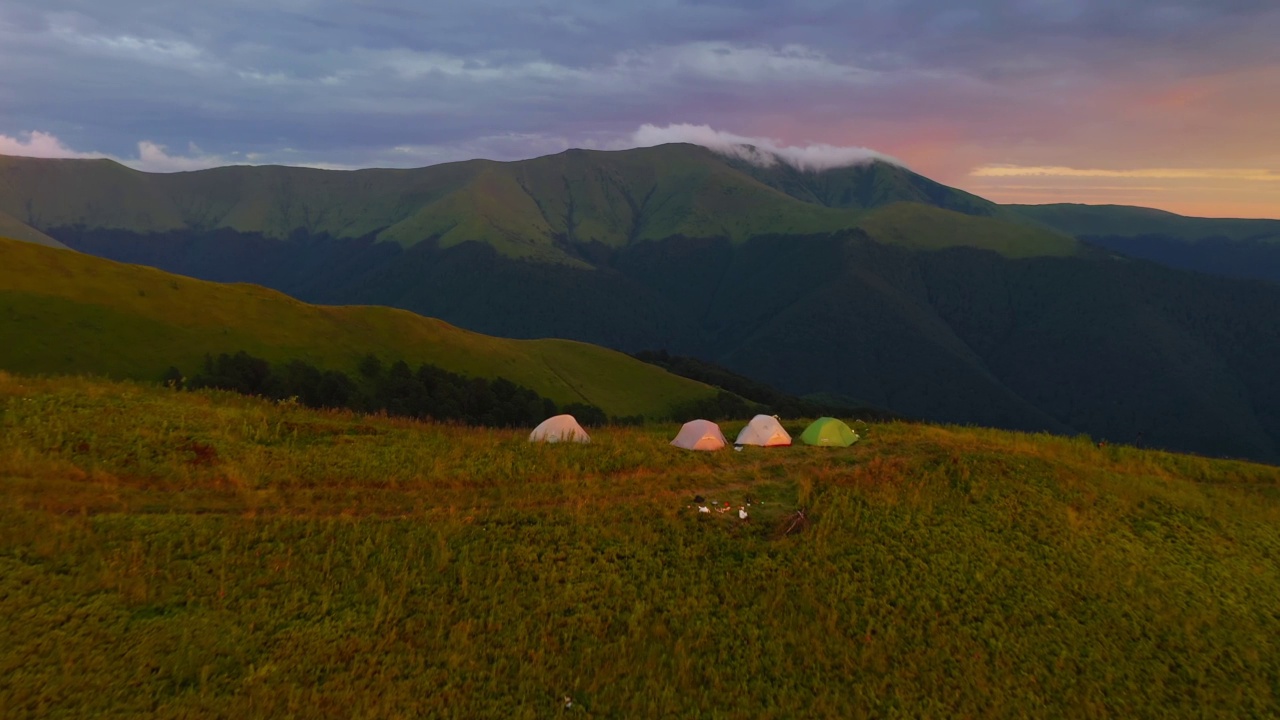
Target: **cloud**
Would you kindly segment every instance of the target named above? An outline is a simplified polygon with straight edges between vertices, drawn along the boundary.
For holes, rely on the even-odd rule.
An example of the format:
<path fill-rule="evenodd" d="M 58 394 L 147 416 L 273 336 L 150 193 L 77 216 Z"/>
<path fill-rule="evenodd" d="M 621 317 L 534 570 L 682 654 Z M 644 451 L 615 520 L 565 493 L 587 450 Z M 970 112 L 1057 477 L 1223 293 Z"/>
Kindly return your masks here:
<path fill-rule="evenodd" d="M 99 153 L 86 153 L 74 151 L 52 134 L 40 131 L 32 131 L 23 133 L 17 133 L 17 137 L 0 134 L 0 155 L 6 155 L 45 158 L 102 158 L 107 156 Z"/>
<path fill-rule="evenodd" d="M 454 143 L 430 145 L 399 145 L 375 152 L 374 162 L 395 166 L 412 165 L 426 165 L 475 159 L 485 159 L 499 161 L 511 161 L 558 153 L 571 148 L 597 148 L 602 144 L 594 138 L 580 138 L 575 142 L 563 136 L 529 133 L 508 133 L 497 135 L 482 136 Z"/>
<path fill-rule="evenodd" d="M 111 36 L 83 34 L 68 26 L 54 25 L 50 30 L 51 35 L 69 44 L 83 49 L 93 54 L 118 57 L 168 67 L 179 65 L 200 68 L 212 65 L 201 48 L 184 41 L 126 35 Z"/>
<path fill-rule="evenodd" d="M 254 165 L 275 164 L 332 169 L 349 169 L 372 166 L 399 167 L 427 165 L 480 158 L 507 161 L 557 153 L 570 148 L 619 149 L 674 143 L 690 143 L 767 168 L 780 162 L 803 171 L 819 171 L 880 160 L 900 164 L 896 159 L 866 148 L 817 144 L 790 147 L 770 138 L 745 136 L 713 129 L 709 125 L 675 124 L 664 126 L 646 124 L 623 138 L 602 133 L 583 133 L 573 137 L 552 134 L 514 133 L 481 136 L 450 143 L 422 145 L 407 144 L 369 149 L 356 162 L 337 162 L 316 158 L 290 147 L 267 152 L 206 153 L 193 143 L 188 144 L 186 153 L 173 153 L 164 145 L 147 139 L 137 143 L 137 156 L 128 157 L 98 152 L 81 152 L 69 147 L 53 134 L 40 131 L 20 133 L 18 138 L 0 135 L 0 154 L 55 158 L 108 158 L 141 171 L 163 173 L 191 171 L 234 164 Z"/>
<path fill-rule="evenodd" d="M 227 159 L 219 156 L 202 153 L 194 144 L 189 145 L 189 156 L 169 154 L 165 146 L 145 140 L 138 143 L 138 159 L 119 159 L 118 161 L 142 171 L 163 173 L 199 170 L 231 164 Z"/>
<path fill-rule="evenodd" d="M 619 54 L 615 61 L 616 69 L 637 79 L 649 78 L 654 79 L 686 77 L 733 83 L 790 82 L 842 84 L 873 82 L 880 74 L 849 64 L 835 61 L 822 51 L 800 44 L 790 44 L 779 47 L 768 45 L 748 45 L 725 42 L 694 42 L 677 45 L 648 47 L 642 51 L 630 51 Z"/>
<path fill-rule="evenodd" d="M 362 68 L 365 73 L 390 70 L 398 79 L 409 82 L 433 78 L 457 78 L 472 82 L 492 82 L 533 80 L 564 81 L 583 80 L 587 73 L 558 64 L 544 61 L 513 62 L 503 63 L 491 62 L 437 52 L 419 52 L 401 48 L 386 50 L 355 50 L 345 61 L 345 67 L 321 79 L 328 85 L 357 74 L 355 68 Z"/>
<path fill-rule="evenodd" d="M 1210 179 L 1273 182 L 1280 181 L 1280 173 L 1271 170 L 1251 168 L 1154 168 L 1119 170 L 1074 168 L 1062 166 L 1029 166 L 993 164 L 979 167 L 970 172 L 970 177 L 1054 177 L 1167 179 L 1172 180 L 1195 179 Z"/>
<path fill-rule="evenodd" d="M 132 158 L 120 157 L 94 151 L 86 152 L 77 151 L 69 147 L 53 134 L 41 131 L 18 132 L 16 137 L 0 134 L 0 155 L 62 159 L 110 159 L 138 170 L 149 172 L 174 172 L 195 170 L 231 164 L 227 158 L 203 153 L 193 144 L 189 145 L 188 155 L 169 154 L 165 146 L 146 140 L 137 143 L 138 155 Z"/>
<path fill-rule="evenodd" d="M 482 136 L 456 142 L 431 145 L 402 145 L 366 148 L 347 162 L 336 161 L 291 147 L 253 152 L 208 153 L 190 142 L 185 153 L 171 152 L 167 146 L 150 140 L 136 142 L 137 154 L 132 156 L 74 150 L 50 132 L 34 131 L 10 136 L 0 134 L 0 155 L 48 158 L 110 159 L 140 171 L 159 173 L 185 172 L 230 165 L 261 165 L 274 164 L 336 170 L 352 170 L 364 167 L 413 167 L 475 159 L 510 161 L 557 153 L 572 148 L 612 148 L 617 146 L 616 138 L 590 135 L 580 136 L 575 142 L 564 136 L 522 133 Z"/>
<path fill-rule="evenodd" d="M 800 146 L 785 146 L 770 138 L 744 136 L 713 129 L 709 125 L 673 124 L 662 127 L 645 123 L 630 137 L 630 147 L 647 147 L 669 143 L 690 143 L 705 147 L 723 155 L 739 159 L 764 167 L 769 167 L 781 162 L 803 171 L 819 171 L 868 163 L 878 160 L 898 164 L 902 164 L 893 158 L 864 147 L 815 144 Z"/>

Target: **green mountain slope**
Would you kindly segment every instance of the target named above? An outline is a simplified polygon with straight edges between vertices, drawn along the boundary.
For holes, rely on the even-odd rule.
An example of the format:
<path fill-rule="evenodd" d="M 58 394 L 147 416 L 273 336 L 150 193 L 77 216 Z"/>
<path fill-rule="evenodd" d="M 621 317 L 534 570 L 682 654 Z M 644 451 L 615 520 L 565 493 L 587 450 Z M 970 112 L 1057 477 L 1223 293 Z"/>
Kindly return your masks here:
<path fill-rule="evenodd" d="M 1212 239 L 1245 240 L 1280 243 L 1280 220 L 1189 217 L 1150 208 L 1115 205 L 1048 204 L 1044 205 L 1008 205 L 1004 207 L 1057 230 L 1075 236 L 1124 236 L 1157 235 L 1188 242 L 1195 242 Z"/>
<path fill-rule="evenodd" d="M 127 229 L 139 232 L 153 232 L 185 227 L 178 209 L 170 198 L 157 187 L 153 176 L 132 170 L 111 160 L 47 159 L 0 156 L 0 210 L 26 224 L 42 231 L 54 227 L 84 226 Z"/>
<path fill-rule="evenodd" d="M 1072 204 L 1051 205 L 1012 205 L 1006 207 L 1028 219 L 1092 244 L 1132 256 L 1153 260 L 1173 267 L 1232 277 L 1264 279 L 1280 283 L 1280 220 L 1187 217 L 1149 208 L 1109 205 L 1095 206 Z"/>
<path fill-rule="evenodd" d="M 1067 257 L 1080 253 L 1079 244 L 1071 238 L 1051 230 L 1025 226 L 990 217 L 977 216 L 917 203 L 896 202 L 870 212 L 859 222 L 859 227 L 877 241 L 918 250 L 938 250 L 951 247 L 965 247 L 992 251 L 1009 258 L 1042 257 Z"/>
<path fill-rule="evenodd" d="M 272 290 L 250 285 L 222 285 L 12 240 L 0 240 L 0 367 L 26 373 L 89 373 L 154 380 L 171 364 L 194 373 L 205 354 L 243 350 L 271 360 L 303 359 L 320 366 L 351 371 L 365 353 L 416 363 L 428 362 L 461 374 L 488 377 L 503 376 L 560 403 L 587 402 L 615 415 L 664 415 L 676 404 L 713 395 L 714 390 L 610 350 L 569 340 L 504 340 L 471 332 L 402 310 L 374 307 L 325 307 L 305 304 Z"/>
<path fill-rule="evenodd" d="M 189 173 L 146 174 L 106 161 L 0 158 L 0 210 L 54 236 L 81 227 L 132 232 L 141 235 L 228 230 L 282 240 L 298 234 L 339 238 L 370 237 L 408 247 L 431 238 L 444 248 L 466 242 L 483 242 L 506 256 L 588 267 L 594 265 L 583 249 L 598 246 L 615 249 L 639 242 L 673 237 L 725 237 L 739 243 L 753 236 L 828 232 L 857 226 L 864 210 L 905 201 L 976 215 L 997 215 L 997 206 L 890 164 L 877 163 L 816 173 L 799 171 L 782 164 L 763 169 L 693 145 L 666 145 L 615 152 L 572 150 L 555 155 L 510 163 L 471 161 L 410 170 L 375 169 L 346 172 L 280 167 L 228 167 Z M 905 232 L 884 232 L 886 239 L 904 236 Z"/>

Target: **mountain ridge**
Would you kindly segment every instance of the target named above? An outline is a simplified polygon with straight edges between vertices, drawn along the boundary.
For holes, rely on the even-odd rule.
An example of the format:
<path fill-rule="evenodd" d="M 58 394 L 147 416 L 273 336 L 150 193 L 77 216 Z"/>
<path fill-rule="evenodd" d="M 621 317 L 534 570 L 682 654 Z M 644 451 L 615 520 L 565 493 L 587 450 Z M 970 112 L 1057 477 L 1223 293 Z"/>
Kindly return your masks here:
<path fill-rule="evenodd" d="M 998 216 L 998 206 L 882 161 L 806 174 L 781 162 L 767 169 L 694 145 L 674 144 L 620 151 L 571 150 L 534 159 L 504 163 L 476 160 L 412 169 L 321 170 L 280 166 L 232 166 L 172 174 L 145 174 L 109 161 L 0 158 L 0 211 L 26 218 L 26 224 L 44 233 L 84 226 L 151 234 L 229 229 L 283 240 L 298 232 L 342 238 L 370 237 L 408 247 L 432 238 L 444 248 L 466 241 L 485 241 L 506 256 L 583 266 L 583 260 L 562 246 L 599 245 L 615 249 L 637 242 L 675 237 L 727 237 L 739 243 L 755 235 L 821 233 L 857 227 L 868 211 L 905 201 L 976 216 Z M 840 201 L 814 194 L 817 182 Z M 1061 234 L 1056 244 L 1068 247 L 1073 242 Z"/>
<path fill-rule="evenodd" d="M 1034 206 L 1012 205 L 1005 208 L 1038 224 L 1070 235 L 1083 242 L 1130 256 L 1153 260 L 1172 267 L 1228 277 L 1260 279 L 1280 284 L 1280 219 L 1201 218 L 1184 216 L 1156 209 L 1119 205 L 1054 204 Z"/>

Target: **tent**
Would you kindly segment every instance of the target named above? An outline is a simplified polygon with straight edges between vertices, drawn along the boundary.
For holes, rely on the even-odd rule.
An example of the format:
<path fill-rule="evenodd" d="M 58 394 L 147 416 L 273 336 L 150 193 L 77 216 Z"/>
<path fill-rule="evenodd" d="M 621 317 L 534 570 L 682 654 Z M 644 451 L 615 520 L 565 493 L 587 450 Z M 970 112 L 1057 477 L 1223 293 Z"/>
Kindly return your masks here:
<path fill-rule="evenodd" d="M 685 449 L 709 451 L 721 449 L 727 445 L 724 435 L 716 424 L 708 420 L 700 419 L 685 423 L 671 445 Z"/>
<path fill-rule="evenodd" d="M 810 424 L 802 433 L 801 439 L 805 444 L 838 447 L 848 447 L 859 440 L 859 436 L 844 423 L 837 419 L 829 417 L 822 417 Z"/>
<path fill-rule="evenodd" d="M 755 416 L 736 438 L 735 445 L 753 445 L 766 447 L 777 446 L 788 446 L 792 444 L 792 438 L 781 425 L 777 417 L 760 414 Z"/>
<path fill-rule="evenodd" d="M 534 429 L 529 438 L 530 442 L 553 442 L 570 441 L 584 443 L 590 443 L 590 437 L 572 415 L 564 414 L 546 419 Z"/>

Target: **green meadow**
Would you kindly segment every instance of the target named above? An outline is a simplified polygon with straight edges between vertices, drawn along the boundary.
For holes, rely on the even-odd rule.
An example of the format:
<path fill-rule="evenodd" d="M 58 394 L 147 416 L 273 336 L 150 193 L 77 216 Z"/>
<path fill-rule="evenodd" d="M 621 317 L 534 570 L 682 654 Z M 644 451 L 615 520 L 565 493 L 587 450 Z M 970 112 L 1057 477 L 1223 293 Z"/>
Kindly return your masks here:
<path fill-rule="evenodd" d="M 503 377 L 562 404 L 581 403 L 597 405 L 611 415 L 665 417 L 677 405 L 715 396 L 715 390 L 617 352 L 586 343 L 558 339 L 510 340 L 468 331 L 436 319 L 386 307 L 311 305 L 257 285 L 213 283 L 69 251 L 0 238 L 0 368 L 23 373 L 58 374 L 92 373 L 122 379 L 157 380 L 172 365 L 190 377 L 200 371 L 205 355 L 245 351 L 277 363 L 300 359 L 326 369 L 352 372 L 367 353 L 412 364 L 430 363 L 460 374 L 490 378 Z"/>
<path fill-rule="evenodd" d="M 598 429 L 591 445 L 530 445 L 525 431 L 485 430 L 307 409 L 224 393 L 187 393 L 122 382 L 0 374 L 0 703 L 4 717 L 733 717 L 1267 717 L 1280 712 L 1280 469 L 1039 435 L 900 423 L 857 425 L 864 439 L 847 450 L 801 447 L 690 454 L 668 446 L 676 426 Z M 734 511 L 699 513 L 692 504 L 698 494 Z"/>

